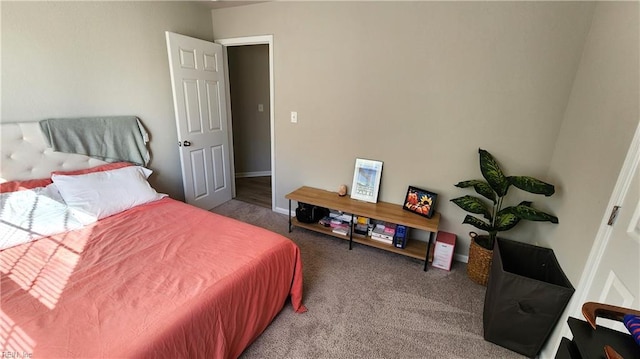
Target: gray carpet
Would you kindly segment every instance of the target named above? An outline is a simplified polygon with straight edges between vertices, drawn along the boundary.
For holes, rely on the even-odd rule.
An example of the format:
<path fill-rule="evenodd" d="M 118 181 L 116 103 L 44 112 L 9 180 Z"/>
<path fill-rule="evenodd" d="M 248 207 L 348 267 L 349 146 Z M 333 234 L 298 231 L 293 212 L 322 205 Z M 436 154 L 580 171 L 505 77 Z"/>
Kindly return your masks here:
<path fill-rule="evenodd" d="M 485 287 L 476 284 L 467 278 L 464 263 L 455 262 L 450 272 L 431 267 L 424 273 L 422 261 L 353 243 L 354 249 L 349 251 L 347 241 L 296 227 L 288 234 L 287 216 L 273 212 L 269 209 L 233 200 L 212 211 L 280 233 L 293 240 L 301 249 L 304 275 L 304 304 L 309 308 L 305 314 L 295 314 L 289 302 L 262 335 L 242 354 L 243 358 L 524 358 L 518 354 L 486 341 L 482 337 L 482 313 Z"/>

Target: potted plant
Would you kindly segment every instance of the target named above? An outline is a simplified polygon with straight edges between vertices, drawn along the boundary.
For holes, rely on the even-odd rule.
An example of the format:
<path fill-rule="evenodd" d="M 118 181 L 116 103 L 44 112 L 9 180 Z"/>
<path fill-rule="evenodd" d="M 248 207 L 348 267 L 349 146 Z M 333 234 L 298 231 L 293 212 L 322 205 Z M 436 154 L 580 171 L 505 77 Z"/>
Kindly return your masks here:
<path fill-rule="evenodd" d="M 473 188 L 477 194 L 481 195 L 485 200 L 477 196 L 468 195 L 452 199 L 451 201 L 467 212 L 482 216 L 482 218 L 467 214 L 463 221 L 489 234 L 479 236 L 471 231 L 471 242 L 467 267 L 468 276 L 474 281 L 486 286 L 488 281 L 493 249 L 498 233 L 512 229 L 522 220 L 537 221 L 547 221 L 553 223 L 558 223 L 558 218 L 532 207 L 532 202 L 523 201 L 516 205 L 506 206 L 505 199 L 512 186 L 524 191 L 535 194 L 540 194 L 548 197 L 554 194 L 555 190 L 553 185 L 528 176 L 506 176 L 492 155 L 487 150 L 479 149 L 480 169 L 484 180 L 470 180 L 458 182 L 455 186 L 461 188 Z"/>
<path fill-rule="evenodd" d="M 552 331 L 574 291 L 573 287 L 561 269 L 554 254 L 551 249 L 498 237 L 498 233 L 512 229 L 522 220 L 539 221 L 558 223 L 557 217 L 531 207 L 533 202 L 523 201 L 513 206 L 507 206 L 505 200 L 511 186 L 530 193 L 551 196 L 554 192 L 554 186 L 534 178 L 525 176 L 505 176 L 498 164 L 489 152 L 479 148 L 480 160 L 480 169 L 485 180 L 474 180 L 459 182 L 456 186 L 462 188 L 473 187 L 485 200 L 478 197 L 469 195 L 450 200 L 466 211 L 482 216 L 467 215 L 463 222 L 489 233 L 485 236 L 473 236 L 471 244 L 491 253 L 490 260 L 482 284 L 487 286 L 483 314 L 484 339 L 532 358 L 537 355 Z M 474 253 L 470 247 L 469 261 L 467 270 L 472 278 L 469 268 L 473 267 Z"/>

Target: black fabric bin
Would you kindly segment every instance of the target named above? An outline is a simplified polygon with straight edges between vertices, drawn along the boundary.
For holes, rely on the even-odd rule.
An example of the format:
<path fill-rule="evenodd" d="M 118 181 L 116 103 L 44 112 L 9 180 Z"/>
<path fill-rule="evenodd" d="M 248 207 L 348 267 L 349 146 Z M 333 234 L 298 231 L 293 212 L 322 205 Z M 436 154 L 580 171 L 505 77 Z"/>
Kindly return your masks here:
<path fill-rule="evenodd" d="M 550 249 L 510 240 L 498 238 L 494 249 L 491 269 L 486 291 L 483 316 L 484 339 L 531 358 L 537 355 L 546 341 L 575 290 L 560 267 L 552 250 Z"/>

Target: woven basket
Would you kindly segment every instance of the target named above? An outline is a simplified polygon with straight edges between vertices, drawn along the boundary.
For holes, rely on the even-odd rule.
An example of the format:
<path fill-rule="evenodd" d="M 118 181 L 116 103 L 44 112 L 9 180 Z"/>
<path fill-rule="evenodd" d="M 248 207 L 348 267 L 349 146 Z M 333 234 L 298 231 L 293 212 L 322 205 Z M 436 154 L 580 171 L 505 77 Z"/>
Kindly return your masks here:
<path fill-rule="evenodd" d="M 488 282 L 489 275 L 492 261 L 493 251 L 484 248 L 477 244 L 476 241 L 477 234 L 470 232 L 471 241 L 467 266 L 467 272 L 470 279 L 476 283 L 486 286 Z"/>

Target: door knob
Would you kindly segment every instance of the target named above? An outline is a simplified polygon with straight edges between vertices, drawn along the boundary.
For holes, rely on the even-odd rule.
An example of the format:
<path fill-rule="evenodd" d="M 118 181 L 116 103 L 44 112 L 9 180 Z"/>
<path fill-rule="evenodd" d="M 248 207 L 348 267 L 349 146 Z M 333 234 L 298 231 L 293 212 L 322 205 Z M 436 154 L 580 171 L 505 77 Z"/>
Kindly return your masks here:
<path fill-rule="evenodd" d="M 191 146 L 191 142 L 186 140 L 182 142 L 179 141 L 178 144 L 178 146 L 183 146 L 187 147 Z"/>

